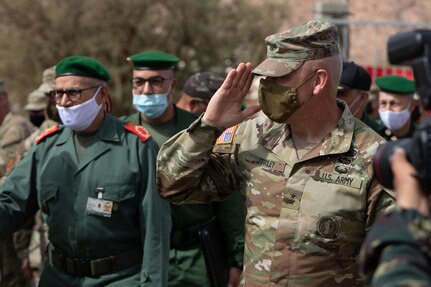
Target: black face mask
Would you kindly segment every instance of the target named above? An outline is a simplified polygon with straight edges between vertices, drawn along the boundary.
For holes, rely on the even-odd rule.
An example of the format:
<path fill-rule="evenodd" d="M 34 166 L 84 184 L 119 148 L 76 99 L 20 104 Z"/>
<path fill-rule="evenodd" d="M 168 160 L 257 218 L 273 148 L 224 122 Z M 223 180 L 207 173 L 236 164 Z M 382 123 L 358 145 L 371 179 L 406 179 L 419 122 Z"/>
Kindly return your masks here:
<path fill-rule="evenodd" d="M 30 115 L 30 119 L 31 123 L 37 127 L 40 127 L 41 125 L 45 120 L 45 116 L 43 115 Z"/>

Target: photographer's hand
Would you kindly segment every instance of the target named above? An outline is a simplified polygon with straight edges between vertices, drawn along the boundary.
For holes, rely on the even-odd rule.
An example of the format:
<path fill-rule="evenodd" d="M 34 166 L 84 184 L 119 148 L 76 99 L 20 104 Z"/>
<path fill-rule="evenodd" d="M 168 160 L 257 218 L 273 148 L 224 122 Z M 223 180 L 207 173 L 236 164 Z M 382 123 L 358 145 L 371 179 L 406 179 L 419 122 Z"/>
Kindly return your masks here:
<path fill-rule="evenodd" d="M 396 192 L 397 202 L 398 206 L 405 209 L 414 209 L 425 215 L 430 215 L 430 206 L 428 197 L 421 189 L 415 168 L 408 162 L 404 149 L 400 148 L 396 148 L 391 158 L 392 163 L 391 166 L 394 177 L 394 188 Z"/>

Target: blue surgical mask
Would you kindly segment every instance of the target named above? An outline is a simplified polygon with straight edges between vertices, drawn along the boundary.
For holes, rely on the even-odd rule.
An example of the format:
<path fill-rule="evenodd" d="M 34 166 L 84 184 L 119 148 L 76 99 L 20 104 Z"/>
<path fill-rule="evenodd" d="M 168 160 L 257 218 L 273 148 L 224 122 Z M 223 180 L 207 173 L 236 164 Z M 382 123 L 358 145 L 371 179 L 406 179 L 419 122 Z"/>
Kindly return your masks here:
<path fill-rule="evenodd" d="M 142 113 L 147 117 L 153 119 L 158 117 L 162 115 L 166 110 L 169 104 L 168 101 L 168 93 L 156 94 L 133 94 L 133 103 L 137 110 Z"/>

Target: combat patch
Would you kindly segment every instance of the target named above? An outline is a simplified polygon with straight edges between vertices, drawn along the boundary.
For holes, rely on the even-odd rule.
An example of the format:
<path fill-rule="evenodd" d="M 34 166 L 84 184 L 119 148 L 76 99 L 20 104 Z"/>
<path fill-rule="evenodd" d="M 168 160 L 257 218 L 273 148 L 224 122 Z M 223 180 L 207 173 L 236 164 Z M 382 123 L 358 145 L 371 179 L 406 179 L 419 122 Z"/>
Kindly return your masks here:
<path fill-rule="evenodd" d="M 46 129 L 37 136 L 35 140 L 35 143 L 38 144 L 45 138 L 59 131 L 59 125 L 57 124 L 51 127 Z"/>
<path fill-rule="evenodd" d="M 326 216 L 319 218 L 316 224 L 316 228 L 315 233 L 320 236 L 326 238 L 332 239 L 337 238 L 339 232 L 340 226 L 340 224 L 336 218 L 331 216 Z"/>
<path fill-rule="evenodd" d="M 234 126 L 227 129 L 218 137 L 216 141 L 216 145 L 227 144 L 231 144 L 233 141 L 236 129 L 237 129 L 237 125 Z"/>
<path fill-rule="evenodd" d="M 127 122 L 124 126 L 125 129 L 137 135 L 141 140 L 143 142 L 147 141 L 151 136 L 145 128 L 132 122 Z"/>
<path fill-rule="evenodd" d="M 326 182 L 328 183 L 339 184 L 352 187 L 358 189 L 360 189 L 362 185 L 362 180 L 358 178 L 348 177 L 350 176 L 340 174 L 336 174 L 322 171 L 320 170 L 316 170 L 312 177 L 315 181 Z"/>

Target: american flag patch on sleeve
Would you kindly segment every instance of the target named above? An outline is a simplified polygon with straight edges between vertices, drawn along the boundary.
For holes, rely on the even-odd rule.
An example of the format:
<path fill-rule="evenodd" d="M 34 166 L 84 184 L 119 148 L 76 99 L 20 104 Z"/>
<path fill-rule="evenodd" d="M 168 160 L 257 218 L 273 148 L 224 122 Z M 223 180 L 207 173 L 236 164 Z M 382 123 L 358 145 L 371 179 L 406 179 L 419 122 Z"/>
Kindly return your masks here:
<path fill-rule="evenodd" d="M 233 142 L 235 131 L 237 127 L 237 125 L 234 126 L 229 128 L 224 131 L 218 138 L 216 142 L 216 144 L 229 144 Z"/>

